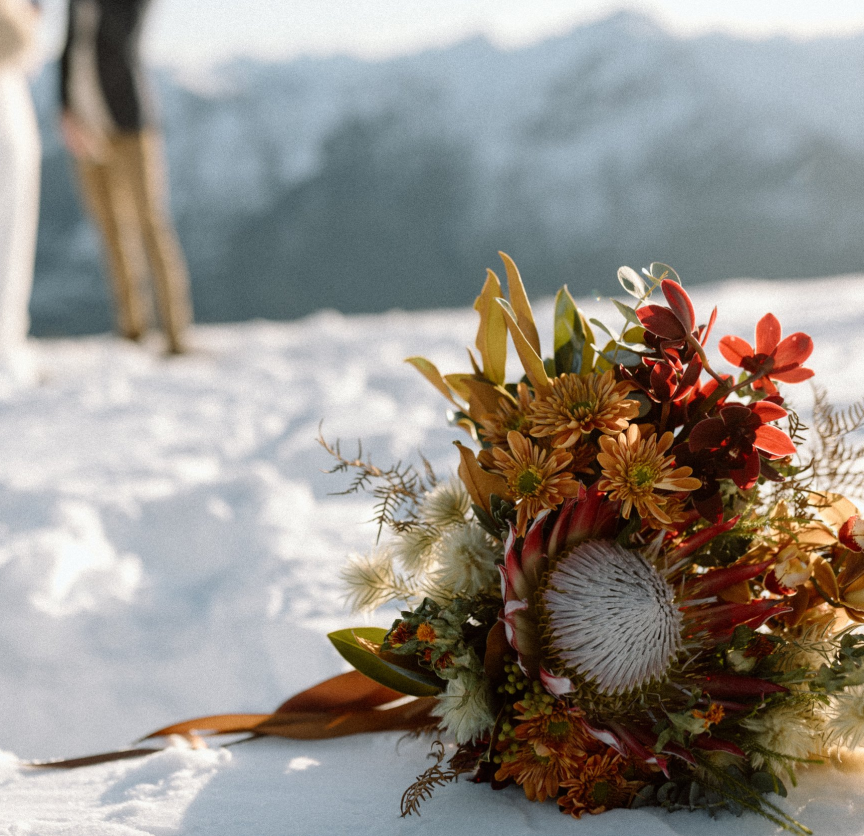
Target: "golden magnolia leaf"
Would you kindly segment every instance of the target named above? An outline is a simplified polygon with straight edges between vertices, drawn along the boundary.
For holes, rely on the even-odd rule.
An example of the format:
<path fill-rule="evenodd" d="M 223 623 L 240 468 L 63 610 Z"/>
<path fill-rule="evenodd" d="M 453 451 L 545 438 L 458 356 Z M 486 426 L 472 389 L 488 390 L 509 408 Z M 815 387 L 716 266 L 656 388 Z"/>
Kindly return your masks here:
<path fill-rule="evenodd" d="M 743 581 L 726 588 L 722 590 L 718 593 L 718 597 L 725 601 L 732 603 L 745 604 L 749 603 L 752 599 L 749 582 Z"/>
<path fill-rule="evenodd" d="M 381 685 L 355 669 L 324 681 L 291 697 L 277 709 L 276 713 L 296 711 L 333 711 L 364 710 L 391 702 L 402 697 L 401 693 Z"/>
<path fill-rule="evenodd" d="M 196 718 L 171 725 L 160 729 L 149 734 L 141 739 L 142 741 L 157 737 L 173 735 L 188 735 L 192 734 L 205 735 L 232 734 L 252 731 L 262 722 L 269 718 L 271 714 L 224 714 Z"/>
<path fill-rule="evenodd" d="M 497 385 L 505 383 L 507 330 L 502 311 L 495 301 L 503 296 L 500 282 L 494 271 L 488 270 L 486 281 L 480 294 L 475 301 L 474 306 L 480 316 L 480 321 L 475 344 L 480 353 L 483 365 L 483 376 Z"/>
<path fill-rule="evenodd" d="M 466 376 L 462 381 L 462 385 L 468 392 L 469 414 L 473 420 L 478 421 L 486 414 L 495 412 L 503 399 L 515 405 L 516 401 L 503 387 L 495 386 L 485 381 Z"/>
<path fill-rule="evenodd" d="M 540 342 L 532 310 L 518 269 L 515 263 L 506 253 L 499 251 L 499 255 L 504 263 L 507 276 L 509 300 L 515 314 L 517 322 L 528 343 L 537 355 L 542 357 Z"/>
<path fill-rule="evenodd" d="M 514 312 L 506 300 L 498 299 L 498 303 L 504 312 L 506 322 L 521 362 L 538 398 L 545 397 L 551 390 L 551 386 L 542 360 L 523 333 L 519 326 Z"/>
<path fill-rule="evenodd" d="M 824 558 L 817 556 L 812 559 L 812 577 L 818 584 L 822 591 L 833 599 L 839 598 L 840 592 L 836 576 L 832 567 Z"/>
<path fill-rule="evenodd" d="M 461 461 L 457 472 L 476 505 L 483 508 L 487 513 L 491 513 L 490 496 L 494 494 L 507 499 L 510 495 L 506 480 L 500 475 L 489 473 L 481 468 L 473 451 L 458 442 L 454 442 L 459 450 Z"/>
<path fill-rule="evenodd" d="M 362 733 L 395 730 L 407 731 L 431 725 L 435 722 L 430 712 L 437 702 L 434 697 L 424 697 L 387 709 L 376 709 L 338 714 L 327 712 L 317 712 L 282 714 L 274 714 L 255 729 L 256 733 L 289 738 L 310 740 L 334 738 Z"/>
<path fill-rule="evenodd" d="M 465 384 L 466 379 L 472 379 L 473 375 L 465 373 L 453 373 L 444 376 L 444 380 L 447 386 L 460 397 L 467 402 L 470 397 L 470 390 Z"/>
<path fill-rule="evenodd" d="M 459 409 L 463 407 L 454 399 L 450 389 L 442 376 L 436 366 L 425 358 L 417 356 L 406 358 L 404 362 L 411 364 L 440 392 L 455 406 Z"/>
<path fill-rule="evenodd" d="M 840 494 L 824 492 L 810 494 L 808 501 L 811 506 L 815 508 L 822 520 L 836 531 L 852 516 L 857 514 L 858 510 L 854 504 Z"/>

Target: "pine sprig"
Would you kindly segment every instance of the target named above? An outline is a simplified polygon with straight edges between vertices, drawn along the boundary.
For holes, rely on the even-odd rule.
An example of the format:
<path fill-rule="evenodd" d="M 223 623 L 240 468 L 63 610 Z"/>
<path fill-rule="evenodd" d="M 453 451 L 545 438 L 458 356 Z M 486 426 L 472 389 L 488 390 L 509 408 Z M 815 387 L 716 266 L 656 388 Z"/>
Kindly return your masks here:
<path fill-rule="evenodd" d="M 421 803 L 430 799 L 435 788 L 456 781 L 459 775 L 474 770 L 454 767 L 442 769 L 441 765 L 444 760 L 446 753 L 444 745 L 439 739 L 432 743 L 432 750 L 428 756 L 436 758 L 436 763 L 416 778 L 415 782 L 406 790 L 402 797 L 400 805 L 401 814 L 403 818 L 416 813 L 419 817 Z"/>
<path fill-rule="evenodd" d="M 864 428 L 864 399 L 843 410 L 838 410 L 829 403 L 825 390 L 815 386 L 813 421 L 813 440 L 812 444 L 814 480 L 819 487 L 836 492 L 864 490 L 864 468 L 861 463 L 864 458 L 864 440 L 853 437 Z"/>
<path fill-rule="evenodd" d="M 395 532 L 404 531 L 418 525 L 417 506 L 421 497 L 438 483 L 430 462 L 421 456 L 424 465 L 422 474 L 412 465 L 403 465 L 401 461 L 388 469 L 382 469 L 363 457 L 362 443 L 358 441 L 358 452 L 356 457 L 348 458 L 342 455 L 339 440 L 333 446 L 327 442 L 319 432 L 318 442 L 337 462 L 327 473 L 351 473 L 352 477 L 348 487 L 342 491 L 334 492 L 334 495 L 345 495 L 363 492 L 371 493 L 376 500 L 373 519 L 378 525 L 378 539 L 385 525 Z"/>
<path fill-rule="evenodd" d="M 809 459 L 804 463 L 791 468 L 784 481 L 775 483 L 768 496 L 768 508 L 782 500 L 787 503 L 792 517 L 797 519 L 812 518 L 810 494 L 826 491 L 860 493 L 864 492 L 864 439 L 860 435 L 864 429 L 864 399 L 840 411 L 829 403 L 825 389 L 814 387 L 813 427 L 808 429 L 794 411 L 789 411 L 789 436 L 802 453 L 806 449 Z M 809 444 L 805 444 L 805 431 L 812 429 Z"/>

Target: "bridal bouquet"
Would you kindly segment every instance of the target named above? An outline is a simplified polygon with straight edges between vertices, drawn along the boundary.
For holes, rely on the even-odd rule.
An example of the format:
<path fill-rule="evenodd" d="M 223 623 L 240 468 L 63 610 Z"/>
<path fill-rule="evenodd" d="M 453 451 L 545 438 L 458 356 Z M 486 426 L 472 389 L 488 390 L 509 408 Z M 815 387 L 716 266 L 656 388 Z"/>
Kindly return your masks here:
<path fill-rule="evenodd" d="M 458 478 L 438 482 L 430 466 L 381 468 L 321 441 L 336 460 L 333 470 L 354 474 L 348 491 L 367 489 L 375 496 L 381 539 L 369 554 L 352 559 L 343 572 L 350 601 L 362 611 L 399 601 L 404 611 L 391 627 L 343 629 L 329 638 L 355 669 L 295 695 L 271 714 L 231 714 L 187 720 L 148 736 L 182 734 L 198 745 L 202 734 L 248 733 L 308 740 L 391 729 L 432 733 L 435 762 L 402 797 L 402 815 L 414 813 L 435 788 L 466 773 L 497 788 L 516 784 L 531 801 L 554 803 L 571 816 L 637 806 L 756 812 L 794 833 L 810 833 L 769 798 L 786 794 L 799 766 L 864 743 L 864 606 L 864 520 L 842 492 L 864 494 L 864 447 L 853 437 L 864 425 L 864 402 L 837 412 L 817 388 L 809 446 L 804 447 L 804 427 L 779 388 L 810 379 L 811 338 L 802 332 L 786 335 L 770 312 L 758 321 L 753 346 L 740 336 L 722 336 L 717 347 L 729 368 L 715 370 L 706 352 L 717 309 L 702 323 L 675 271 L 659 263 L 640 274 L 623 267 L 617 277 L 633 303 L 613 302 L 622 321 L 615 329 L 585 317 L 564 287 L 555 298 L 552 351 L 545 357 L 517 266 L 504 254 L 509 297 L 491 270 L 475 305 L 480 320 L 469 372 L 444 374 L 422 357 L 408 359 L 450 403 L 450 422 L 467 433 L 458 449 Z M 71 767 L 151 753 L 146 747 L 43 765 Z M 507 380 L 507 350 L 511 341 L 522 367 L 517 380 Z"/>
<path fill-rule="evenodd" d="M 702 322 L 674 270 L 658 263 L 641 274 L 623 267 L 617 277 L 633 304 L 614 303 L 623 322 L 614 328 L 586 318 L 563 287 L 554 301 L 554 343 L 545 357 L 528 299 L 515 264 L 504 254 L 509 297 L 491 270 L 475 305 L 480 322 L 467 373 L 442 374 L 424 358 L 408 359 L 450 403 L 450 421 L 468 434 L 458 447 L 458 478 L 438 482 L 429 467 L 383 470 L 330 446 L 338 471 L 355 472 L 351 489 L 370 488 L 378 498 L 378 520 L 389 532 L 369 554 L 354 558 L 343 572 L 352 604 L 365 611 L 396 601 L 405 609 L 389 629 L 364 627 L 338 631 L 329 637 L 353 666 L 393 694 L 412 695 L 428 708 L 419 727 L 436 733 L 436 763 L 404 794 L 403 814 L 413 812 L 433 788 L 466 772 L 496 788 L 517 784 L 531 801 L 550 801 L 572 816 L 652 803 L 670 808 L 751 810 L 794 832 L 808 832 L 766 797 L 795 783 L 795 770 L 837 748 L 864 744 L 864 635 L 854 629 L 864 621 L 864 520 L 840 491 L 862 489 L 850 435 L 864 423 L 864 406 L 837 413 L 817 391 L 812 459 L 800 454 L 805 428 L 785 402 L 781 387 L 810 379 L 811 337 L 799 332 L 785 336 L 772 313 L 758 320 L 753 346 L 740 336 L 722 336 L 718 349 L 729 368 L 715 370 L 706 353 L 717 308 Z M 506 379 L 508 337 L 522 365 L 517 380 Z"/>

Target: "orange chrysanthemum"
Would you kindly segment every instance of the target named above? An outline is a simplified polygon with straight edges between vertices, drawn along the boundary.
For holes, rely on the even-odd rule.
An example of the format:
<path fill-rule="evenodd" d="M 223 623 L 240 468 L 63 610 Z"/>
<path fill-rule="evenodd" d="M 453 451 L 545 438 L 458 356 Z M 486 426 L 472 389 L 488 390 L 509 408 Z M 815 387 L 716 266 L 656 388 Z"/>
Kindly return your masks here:
<path fill-rule="evenodd" d="M 623 764 L 620 755 L 609 749 L 605 755 L 591 755 L 575 776 L 560 782 L 560 789 L 567 791 L 558 801 L 561 810 L 577 818 L 581 817 L 583 813 L 598 814 L 605 811 L 608 807 L 616 805 L 626 787 L 626 781 L 621 772 Z"/>
<path fill-rule="evenodd" d="M 510 431 L 506 437 L 510 452 L 497 448 L 492 448 L 493 469 L 505 477 L 517 510 L 517 534 L 523 536 L 530 521 L 545 509 L 554 509 L 562 503 L 565 498 L 579 495 L 581 485 L 567 469 L 571 463 L 571 455 L 563 450 L 543 450 L 516 431 Z"/>
<path fill-rule="evenodd" d="M 609 370 L 601 375 L 593 374 L 563 374 L 552 381 L 551 393 L 531 406 L 529 416 L 533 423 L 530 432 L 535 437 L 552 436 L 552 446 L 568 448 L 576 444 L 586 435 L 596 429 L 605 434 L 614 434 L 624 430 L 631 419 L 637 416 L 640 404 L 635 400 L 626 398 L 634 387 L 629 382 L 616 382 L 613 371 Z"/>
<path fill-rule="evenodd" d="M 522 787 L 527 798 L 532 801 L 543 801 L 558 794 L 562 782 L 575 777 L 581 769 L 584 762 L 584 754 L 578 751 L 556 750 L 526 741 L 514 741 L 503 755 L 501 765 L 494 775 L 497 782 L 512 779 Z"/>
<path fill-rule="evenodd" d="M 596 460 L 598 450 L 595 444 L 590 442 L 584 442 L 567 449 L 572 458 L 569 470 L 577 473 L 581 472 L 593 475 L 594 471 L 592 466 Z"/>
<path fill-rule="evenodd" d="M 514 729 L 513 734 L 516 739 L 530 742 L 539 754 L 547 754 L 553 750 L 557 753 L 565 751 L 585 757 L 587 750 L 594 748 L 596 741 L 588 737 L 579 719 L 582 712 L 568 707 L 564 702 L 557 701 L 550 705 L 543 703 L 534 706 L 530 699 L 513 705 L 520 723 Z"/>
<path fill-rule="evenodd" d="M 528 388 L 524 383 L 520 383 L 517 388 L 519 399 L 518 404 L 502 396 L 497 410 L 493 413 L 488 413 L 479 418 L 480 434 L 485 442 L 493 446 L 506 446 L 508 432 L 515 431 L 527 436 L 533 425 L 527 414 L 530 408 L 530 396 Z"/>
<path fill-rule="evenodd" d="M 704 728 L 707 729 L 712 725 L 720 722 L 725 717 L 725 710 L 723 706 L 716 703 L 711 703 L 706 711 L 694 710 L 691 713 L 695 719 L 702 719 L 704 722 Z"/>
<path fill-rule="evenodd" d="M 416 633 L 416 639 L 421 642 L 430 643 L 435 641 L 437 637 L 436 633 L 432 625 L 427 622 L 423 622 L 418 627 Z"/>
<path fill-rule="evenodd" d="M 597 459 L 602 468 L 602 477 L 598 483 L 598 489 L 608 493 L 611 499 L 622 500 L 622 516 L 628 520 L 633 506 L 641 517 L 653 517 L 662 524 L 672 524 L 672 519 L 664 509 L 670 498 L 656 491 L 691 491 L 701 487 L 701 481 L 690 476 L 692 470 L 688 467 L 675 467 L 674 457 L 664 455 L 673 443 L 673 433 L 667 432 L 658 440 L 653 432 L 643 439 L 639 426 L 632 424 L 626 430 L 615 437 L 602 436 L 599 441 L 602 450 Z"/>

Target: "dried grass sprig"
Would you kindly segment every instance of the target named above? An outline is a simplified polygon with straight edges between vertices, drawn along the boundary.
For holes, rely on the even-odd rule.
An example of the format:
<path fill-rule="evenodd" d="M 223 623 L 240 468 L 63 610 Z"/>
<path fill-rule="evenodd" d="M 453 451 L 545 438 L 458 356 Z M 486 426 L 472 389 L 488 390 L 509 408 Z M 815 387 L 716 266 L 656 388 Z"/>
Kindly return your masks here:
<path fill-rule="evenodd" d="M 388 549 L 379 549 L 368 555 L 355 555 L 340 572 L 340 578 L 348 588 L 345 598 L 349 606 L 356 611 L 370 611 L 393 601 L 407 601 L 420 596 L 420 589 L 418 585 L 395 570 L 391 553 Z"/>
<path fill-rule="evenodd" d="M 420 498 L 437 485 L 437 478 L 430 463 L 422 455 L 423 473 L 419 472 L 413 465 L 403 465 L 401 461 L 387 469 L 382 469 L 363 457 L 362 443 L 358 441 L 358 454 L 353 460 L 342 455 L 339 441 L 332 445 L 326 441 L 319 430 L 319 443 L 337 462 L 327 473 L 353 473 L 349 487 L 332 495 L 347 495 L 364 491 L 372 494 L 376 500 L 373 519 L 378 525 L 378 539 L 385 525 L 395 532 L 407 530 L 420 524 L 417 508 Z"/>

